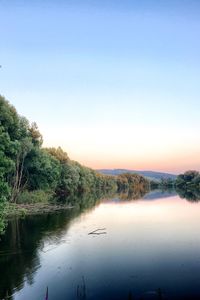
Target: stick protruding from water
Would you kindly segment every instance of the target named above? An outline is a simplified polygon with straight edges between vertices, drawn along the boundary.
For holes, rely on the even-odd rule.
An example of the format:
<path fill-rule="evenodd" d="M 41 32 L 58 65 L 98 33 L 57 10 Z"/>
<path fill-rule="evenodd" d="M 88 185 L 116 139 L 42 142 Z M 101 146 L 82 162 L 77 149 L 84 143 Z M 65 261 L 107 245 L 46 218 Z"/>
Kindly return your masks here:
<path fill-rule="evenodd" d="M 45 300 L 48 300 L 48 287 L 47 285 L 46 293 Z"/>

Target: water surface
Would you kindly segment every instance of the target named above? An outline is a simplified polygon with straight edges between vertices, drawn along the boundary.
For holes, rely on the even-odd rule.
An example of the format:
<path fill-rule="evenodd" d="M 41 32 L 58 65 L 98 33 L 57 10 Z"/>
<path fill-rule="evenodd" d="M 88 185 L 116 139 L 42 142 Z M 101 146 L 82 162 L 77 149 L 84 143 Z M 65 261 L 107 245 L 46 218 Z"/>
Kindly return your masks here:
<path fill-rule="evenodd" d="M 138 200 L 121 200 L 117 198 L 104 200 L 94 207 L 82 212 L 78 208 L 54 214 L 27 217 L 23 220 L 15 219 L 9 222 L 6 233 L 0 244 L 0 299 L 29 300 L 44 299 L 46 287 L 49 286 L 49 300 L 94 299 L 98 300 L 109 299 L 200 299 L 200 236 L 199 232 L 200 224 L 200 203 L 192 203 L 174 194 L 164 194 L 160 192 L 154 192 Z M 87 234 L 99 228 L 103 229 L 101 234 Z"/>

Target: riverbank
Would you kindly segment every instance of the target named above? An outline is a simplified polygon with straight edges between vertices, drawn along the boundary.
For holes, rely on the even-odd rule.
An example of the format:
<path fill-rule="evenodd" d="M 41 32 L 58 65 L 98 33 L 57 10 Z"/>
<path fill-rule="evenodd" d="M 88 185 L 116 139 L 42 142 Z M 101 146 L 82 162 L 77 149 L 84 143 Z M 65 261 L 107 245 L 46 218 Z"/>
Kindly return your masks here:
<path fill-rule="evenodd" d="M 52 213 L 58 211 L 69 209 L 72 209 L 74 206 L 67 204 L 59 204 L 39 203 L 35 203 L 33 204 L 10 204 L 6 207 L 5 212 L 5 217 L 7 218 L 15 216 L 38 215 L 41 214 L 49 213 Z"/>

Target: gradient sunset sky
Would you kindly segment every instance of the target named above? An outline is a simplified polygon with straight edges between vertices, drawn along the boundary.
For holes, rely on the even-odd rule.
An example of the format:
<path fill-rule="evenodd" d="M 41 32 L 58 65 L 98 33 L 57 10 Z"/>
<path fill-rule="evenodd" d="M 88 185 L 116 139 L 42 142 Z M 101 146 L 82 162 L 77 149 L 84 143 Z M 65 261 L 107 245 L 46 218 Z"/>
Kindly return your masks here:
<path fill-rule="evenodd" d="M 0 94 L 6 97 L 17 109 L 20 114 L 37 123 L 44 139 L 44 146 L 60 146 L 69 153 L 70 158 L 92 168 L 122 168 L 146 170 L 157 170 L 178 173 L 188 169 L 200 169 L 200 1 L 186 0 L 136 0 L 70 0 L 47 0 L 43 1 L 35 0 L 0 0 L 0 74 Z"/>

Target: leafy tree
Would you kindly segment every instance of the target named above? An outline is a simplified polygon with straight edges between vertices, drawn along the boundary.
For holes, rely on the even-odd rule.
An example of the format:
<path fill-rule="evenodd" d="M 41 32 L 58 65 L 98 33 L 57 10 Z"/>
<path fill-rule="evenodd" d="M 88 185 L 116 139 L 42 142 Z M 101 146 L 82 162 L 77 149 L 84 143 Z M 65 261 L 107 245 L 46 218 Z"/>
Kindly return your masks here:
<path fill-rule="evenodd" d="M 118 191 L 124 191 L 129 190 L 130 193 L 136 189 L 143 191 L 141 190 L 145 190 L 147 191 L 149 189 L 150 185 L 149 181 L 142 176 L 138 174 L 124 173 L 125 174 L 120 174 L 117 179 Z"/>
<path fill-rule="evenodd" d="M 56 186 L 59 178 L 60 172 L 60 165 L 58 160 L 50 155 L 45 151 L 43 149 L 33 148 L 28 154 L 25 160 L 24 164 L 24 168 L 26 176 L 24 178 L 27 188 L 30 190 L 45 189 L 43 190 L 54 189 Z"/>
<path fill-rule="evenodd" d="M 57 198 L 63 200 L 67 197 L 71 195 L 75 195 L 77 193 L 79 184 L 80 176 L 79 172 L 79 168 L 76 164 L 72 162 L 68 162 L 61 165 L 61 171 L 57 186 L 55 191 Z"/>
<path fill-rule="evenodd" d="M 40 147 L 42 145 L 43 141 L 43 139 L 41 133 L 39 132 L 37 124 L 34 121 L 29 128 L 30 136 L 32 140 L 33 145 L 36 146 Z"/>
<path fill-rule="evenodd" d="M 64 151 L 63 151 L 61 147 L 55 148 L 51 147 L 53 148 L 45 148 L 44 150 L 46 151 L 51 155 L 57 159 L 62 163 L 66 163 L 69 162 L 69 158 L 67 153 Z"/>
<path fill-rule="evenodd" d="M 15 140 L 20 138 L 20 126 L 19 117 L 17 113 L 15 108 L 11 105 L 9 103 L 4 97 L 0 96 L 0 124 L 4 129 L 4 130 L 9 136 L 11 140 Z"/>
<path fill-rule="evenodd" d="M 22 186 L 22 180 L 24 176 L 24 166 L 26 157 L 31 150 L 33 146 L 33 145 L 30 139 L 30 138 L 25 137 L 27 138 L 22 139 L 18 144 L 17 156 L 16 157 L 15 170 L 14 174 L 13 179 L 12 189 L 11 202 L 16 202 L 18 196 L 21 190 Z"/>
<path fill-rule="evenodd" d="M 189 200 L 190 201 L 195 202 L 199 201 L 200 197 L 200 176 L 199 172 L 193 170 L 189 170 L 182 174 L 178 175 L 175 183 L 176 189 L 180 196 Z"/>

